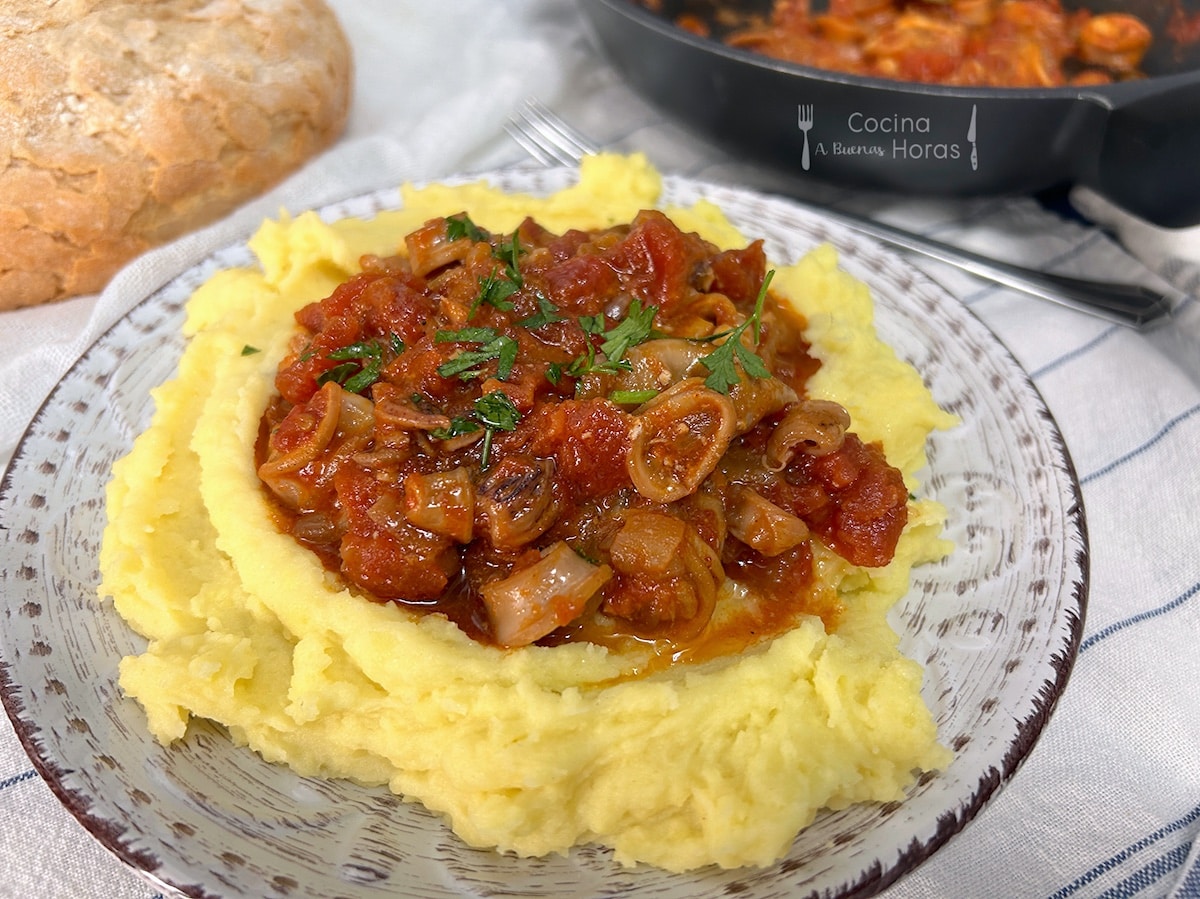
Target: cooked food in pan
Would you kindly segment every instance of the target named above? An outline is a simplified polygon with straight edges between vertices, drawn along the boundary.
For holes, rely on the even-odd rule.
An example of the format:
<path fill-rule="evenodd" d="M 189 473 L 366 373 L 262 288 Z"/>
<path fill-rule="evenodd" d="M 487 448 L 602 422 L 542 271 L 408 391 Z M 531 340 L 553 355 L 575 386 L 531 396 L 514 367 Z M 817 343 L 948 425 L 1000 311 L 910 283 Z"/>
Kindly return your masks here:
<path fill-rule="evenodd" d="M 1085 9 L 1068 10 L 1057 0 L 829 0 L 827 8 L 813 10 L 809 0 L 776 0 L 767 21 L 738 23 L 724 38 L 730 45 L 791 62 L 829 70 L 906 81 L 966 86 L 1029 87 L 1094 84 L 1139 77 L 1139 66 L 1153 39 L 1150 28 L 1139 18 L 1125 13 L 1093 13 Z M 676 19 L 680 26 L 704 35 L 711 34 L 711 22 L 686 13 Z"/>

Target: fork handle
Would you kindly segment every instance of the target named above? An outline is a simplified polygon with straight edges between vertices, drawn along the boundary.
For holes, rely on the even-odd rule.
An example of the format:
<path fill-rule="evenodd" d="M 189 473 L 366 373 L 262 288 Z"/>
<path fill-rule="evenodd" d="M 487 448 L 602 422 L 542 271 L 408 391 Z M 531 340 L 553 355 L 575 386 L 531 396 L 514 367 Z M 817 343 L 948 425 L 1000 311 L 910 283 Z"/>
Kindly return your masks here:
<path fill-rule="evenodd" d="M 809 206 L 823 217 L 888 244 L 950 264 L 970 273 L 1010 288 L 1132 328 L 1140 328 L 1172 312 L 1172 302 L 1168 295 L 1143 285 L 1104 282 L 1038 271 L 1003 262 L 850 213 Z M 1176 294 L 1175 299 L 1183 300 L 1183 294 Z"/>

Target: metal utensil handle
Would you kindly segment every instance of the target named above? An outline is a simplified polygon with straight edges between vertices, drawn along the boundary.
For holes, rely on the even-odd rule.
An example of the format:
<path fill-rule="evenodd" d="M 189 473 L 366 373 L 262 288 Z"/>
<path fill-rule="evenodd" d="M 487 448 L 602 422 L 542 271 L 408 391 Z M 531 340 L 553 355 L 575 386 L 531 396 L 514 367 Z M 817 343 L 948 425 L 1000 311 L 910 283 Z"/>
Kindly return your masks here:
<path fill-rule="evenodd" d="M 1005 263 L 846 212 L 838 212 L 793 198 L 796 204 L 819 216 L 897 247 L 919 253 L 962 269 L 978 276 L 1037 297 L 1129 327 L 1139 328 L 1170 314 L 1173 305 L 1166 295 L 1140 285 L 1109 284 L 1030 270 Z M 527 100 L 518 110 L 506 129 L 520 145 L 543 163 L 573 164 L 585 155 L 598 152 L 592 141 L 565 123 L 553 112 L 535 100 Z M 801 113 L 807 121 L 812 112 L 806 111 Z M 1173 297 L 1182 301 L 1184 295 L 1176 293 Z"/>
<path fill-rule="evenodd" d="M 884 242 L 958 267 L 968 272 L 1030 295 L 1094 315 L 1127 327 L 1139 328 L 1171 313 L 1172 303 L 1167 295 L 1142 285 L 1126 284 L 1110 284 L 1062 275 L 1034 271 L 1006 263 L 845 212 L 813 208 L 824 217 Z"/>

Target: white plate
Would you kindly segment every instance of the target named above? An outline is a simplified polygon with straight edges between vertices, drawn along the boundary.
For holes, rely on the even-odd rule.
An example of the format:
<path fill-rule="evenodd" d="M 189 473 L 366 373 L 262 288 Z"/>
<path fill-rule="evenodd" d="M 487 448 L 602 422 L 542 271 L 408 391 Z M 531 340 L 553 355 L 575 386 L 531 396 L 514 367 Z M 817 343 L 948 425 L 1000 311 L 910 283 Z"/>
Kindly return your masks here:
<path fill-rule="evenodd" d="M 665 203 L 713 199 L 748 236 L 765 236 L 769 258 L 787 262 L 823 240 L 836 244 L 844 267 L 874 290 L 879 334 L 923 374 L 940 404 L 963 418 L 962 427 L 932 437 L 925 491 L 948 506 L 955 552 L 940 564 L 917 568 L 914 587 L 892 612 L 904 652 L 926 666 L 924 694 L 956 759 L 944 773 L 923 776 L 904 802 L 858 806 L 822 816 L 798 837 L 788 857 L 772 868 L 673 875 L 650 868 L 621 869 L 604 850 L 586 846 L 565 857 L 525 860 L 467 848 L 434 815 L 378 789 L 301 778 L 231 744 L 218 727 L 199 724 L 182 744 L 164 750 L 149 736 L 141 709 L 117 687 L 117 661 L 143 647 L 110 606 L 94 600 L 108 470 L 150 420 L 149 389 L 172 376 L 181 348 L 182 306 L 192 291 L 218 269 L 253 261 L 244 244 L 219 251 L 144 300 L 95 344 L 65 376 L 28 428 L 0 488 L 0 525 L 7 533 L 0 555 L 0 689 L 6 709 L 35 766 L 73 815 L 110 850 L 155 882 L 194 896 L 297 897 L 448 896 L 463 895 L 719 897 L 871 895 L 906 874 L 954 836 L 1015 772 L 1035 743 L 1066 682 L 1077 651 L 1087 596 L 1087 538 L 1078 484 L 1057 426 L 1027 376 L 987 329 L 961 305 L 897 256 L 780 199 L 667 177 Z M 488 177 L 504 190 L 540 193 L 560 188 L 575 177 L 567 170 L 509 170 Z M 355 198 L 320 210 L 325 219 L 370 215 L 400 202 L 395 190 Z"/>

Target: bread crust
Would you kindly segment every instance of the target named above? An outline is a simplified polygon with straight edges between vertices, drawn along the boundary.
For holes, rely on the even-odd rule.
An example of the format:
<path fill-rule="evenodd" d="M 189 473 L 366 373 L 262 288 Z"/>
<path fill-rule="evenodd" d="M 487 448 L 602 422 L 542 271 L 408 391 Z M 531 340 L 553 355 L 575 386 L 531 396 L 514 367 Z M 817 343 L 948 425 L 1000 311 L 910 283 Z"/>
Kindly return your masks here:
<path fill-rule="evenodd" d="M 99 291 L 122 264 L 148 249 L 219 218 L 276 183 L 334 141 L 346 124 L 352 84 L 352 52 L 333 11 L 320 0 L 59 0 L 8 0 L 0 10 L 0 311 Z"/>

